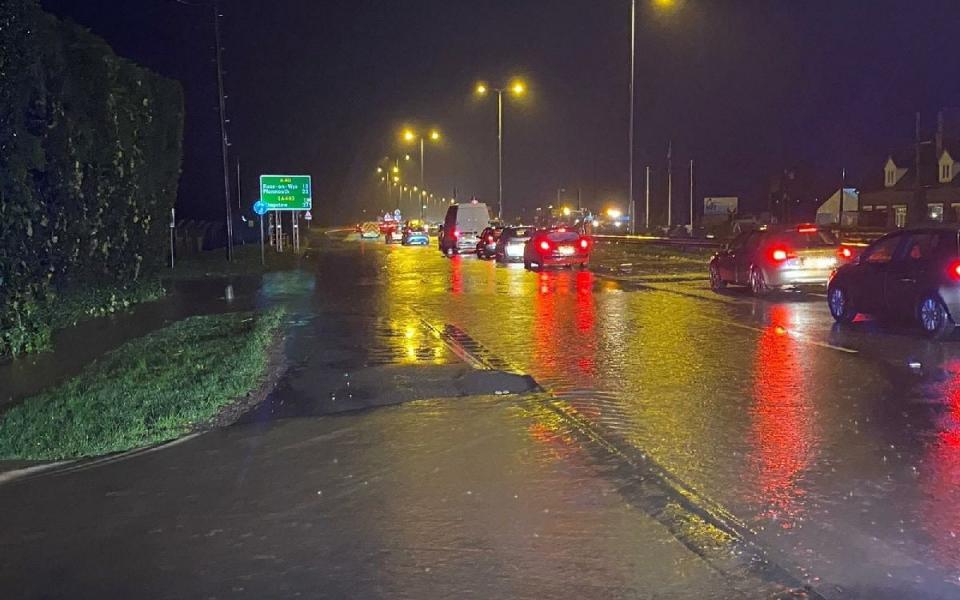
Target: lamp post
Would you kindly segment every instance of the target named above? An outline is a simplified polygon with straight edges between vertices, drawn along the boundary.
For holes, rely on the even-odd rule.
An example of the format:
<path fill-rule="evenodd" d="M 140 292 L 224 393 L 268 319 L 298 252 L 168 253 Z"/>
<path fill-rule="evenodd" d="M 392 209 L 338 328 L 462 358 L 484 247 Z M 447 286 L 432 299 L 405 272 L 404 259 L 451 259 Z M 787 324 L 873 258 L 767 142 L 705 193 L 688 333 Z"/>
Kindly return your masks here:
<path fill-rule="evenodd" d="M 631 234 L 636 232 L 636 215 L 634 193 L 634 163 L 635 141 L 635 86 L 636 64 L 636 44 L 637 0 L 631 0 L 631 10 L 630 14 L 631 24 L 631 35 L 630 80 L 629 90 L 630 98 L 629 131 L 629 194 L 628 207 L 630 218 L 630 224 Z M 676 0 L 651 0 L 658 8 L 665 9 L 672 7 Z M 649 211 L 647 211 L 646 225 L 649 229 Z"/>
<path fill-rule="evenodd" d="M 516 78 L 508 88 L 498 87 L 491 87 L 484 83 L 479 83 L 476 88 L 476 93 L 480 96 L 485 96 L 491 91 L 497 93 L 498 151 L 498 219 L 502 221 L 503 215 L 503 95 L 505 92 L 510 93 L 517 97 L 523 96 L 526 92 L 526 86 L 524 82 Z"/>
<path fill-rule="evenodd" d="M 441 134 L 436 130 L 431 130 L 427 136 L 418 133 L 412 130 L 408 129 L 403 132 L 403 139 L 407 142 L 413 142 L 419 139 L 420 157 L 420 187 L 422 190 L 425 186 L 425 140 L 428 136 L 432 142 L 439 142 L 441 138 Z M 421 222 L 424 217 L 424 210 L 421 202 L 420 216 Z"/>

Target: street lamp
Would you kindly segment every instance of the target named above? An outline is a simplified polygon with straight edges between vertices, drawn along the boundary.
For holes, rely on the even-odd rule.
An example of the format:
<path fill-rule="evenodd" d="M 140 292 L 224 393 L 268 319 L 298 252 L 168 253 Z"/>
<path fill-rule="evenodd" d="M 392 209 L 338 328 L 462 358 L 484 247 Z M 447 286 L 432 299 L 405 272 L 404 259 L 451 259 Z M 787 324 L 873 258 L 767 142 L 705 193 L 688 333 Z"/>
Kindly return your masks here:
<path fill-rule="evenodd" d="M 635 140 L 635 87 L 636 65 L 636 50 L 637 0 L 631 0 L 631 47 L 630 70 L 630 101 L 629 130 L 629 184 L 628 213 L 630 217 L 630 225 L 631 233 L 636 233 L 636 215 L 634 193 L 634 162 Z M 672 8 L 678 0 L 651 0 L 657 8 L 664 9 Z M 645 227 L 649 229 L 649 212 L 647 212 Z"/>
<path fill-rule="evenodd" d="M 496 92 L 497 96 L 498 122 L 498 219 L 502 220 L 503 216 L 503 105 L 503 93 L 507 92 L 517 97 L 523 96 L 526 92 L 526 85 L 521 79 L 514 79 L 508 88 L 500 87 L 491 87 L 482 82 L 477 84 L 476 89 L 477 96 L 485 96 L 490 92 Z"/>
<path fill-rule="evenodd" d="M 440 141 L 441 135 L 439 131 L 435 129 L 432 130 L 425 136 L 411 129 L 407 129 L 402 133 L 403 140 L 409 143 L 419 140 L 420 154 L 420 187 L 425 187 L 425 140 L 428 136 L 431 141 L 436 143 Z M 423 208 L 420 209 L 420 219 L 423 220 L 424 216 Z"/>

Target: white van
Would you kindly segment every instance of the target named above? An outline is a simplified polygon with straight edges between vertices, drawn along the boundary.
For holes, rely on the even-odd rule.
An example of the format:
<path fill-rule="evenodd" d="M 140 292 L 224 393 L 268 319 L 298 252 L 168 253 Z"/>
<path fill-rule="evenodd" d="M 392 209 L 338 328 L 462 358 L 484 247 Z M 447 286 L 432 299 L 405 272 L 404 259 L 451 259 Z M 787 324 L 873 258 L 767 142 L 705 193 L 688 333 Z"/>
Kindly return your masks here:
<path fill-rule="evenodd" d="M 462 252 L 472 253 L 476 250 L 480 234 L 490 224 L 490 214 L 487 205 L 482 203 L 472 202 L 467 204 L 458 204 L 448 207 L 439 241 L 440 251 L 447 255 L 453 255 Z"/>

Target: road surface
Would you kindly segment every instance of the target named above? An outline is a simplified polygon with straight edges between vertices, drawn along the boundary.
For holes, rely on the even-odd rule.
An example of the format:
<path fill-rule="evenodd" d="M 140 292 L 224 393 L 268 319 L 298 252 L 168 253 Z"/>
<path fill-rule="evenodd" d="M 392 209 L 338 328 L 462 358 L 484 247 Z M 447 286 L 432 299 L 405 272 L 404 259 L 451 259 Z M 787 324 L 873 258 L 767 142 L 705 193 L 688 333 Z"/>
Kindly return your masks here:
<path fill-rule="evenodd" d="M 406 248 L 336 236 L 324 240 L 315 268 L 267 276 L 250 303 L 287 305 L 293 316 L 287 350 L 291 368 L 267 404 L 237 427 L 192 438 L 171 447 L 10 481 L 0 486 L 1 585 L 16 596 L 264 597 L 559 598 L 958 598 L 960 591 L 960 344 L 923 341 L 909 328 L 866 321 L 835 330 L 821 296 L 794 293 L 759 301 L 735 290 L 717 296 L 702 281 L 669 281 L 568 270 L 533 273 L 466 257 L 444 258 L 434 248 Z M 500 371 L 530 376 L 540 388 L 522 395 L 496 393 L 528 389 Z"/>

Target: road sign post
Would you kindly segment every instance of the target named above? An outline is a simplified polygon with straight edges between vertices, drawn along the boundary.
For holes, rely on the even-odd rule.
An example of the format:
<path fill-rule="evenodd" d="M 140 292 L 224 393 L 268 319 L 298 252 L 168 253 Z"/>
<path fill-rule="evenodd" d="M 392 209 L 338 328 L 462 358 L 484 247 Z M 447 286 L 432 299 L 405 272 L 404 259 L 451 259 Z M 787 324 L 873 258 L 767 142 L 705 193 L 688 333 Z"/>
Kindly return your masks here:
<path fill-rule="evenodd" d="M 260 226 L 261 266 L 265 265 L 265 254 L 264 231 L 264 221 L 263 217 L 266 212 L 267 214 L 267 205 L 262 200 L 258 200 L 253 207 L 254 212 L 259 216 Z"/>

